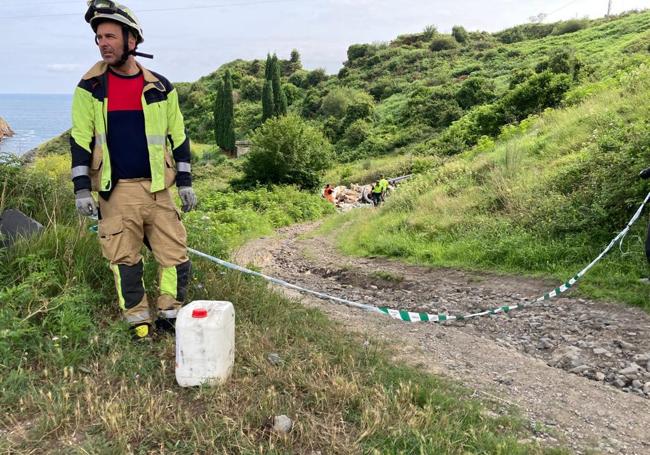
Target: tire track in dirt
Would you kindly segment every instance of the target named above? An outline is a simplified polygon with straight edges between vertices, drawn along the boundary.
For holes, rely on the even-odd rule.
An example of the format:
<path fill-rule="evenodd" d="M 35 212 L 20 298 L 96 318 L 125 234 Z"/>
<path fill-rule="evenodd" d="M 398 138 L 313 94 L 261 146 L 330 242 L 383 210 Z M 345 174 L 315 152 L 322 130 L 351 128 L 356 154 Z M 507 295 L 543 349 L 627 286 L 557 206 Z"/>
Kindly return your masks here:
<path fill-rule="evenodd" d="M 350 330 L 384 341 L 391 347 L 394 357 L 430 372 L 450 377 L 473 389 L 479 398 L 505 405 L 516 405 L 529 421 L 537 439 L 546 444 L 562 444 L 580 453 L 650 454 L 650 389 L 644 390 L 650 379 L 650 316 L 640 310 L 615 304 L 565 297 L 510 313 L 442 325 L 406 323 L 307 296 L 299 296 L 304 304 L 317 307 Z M 558 283 L 526 278 L 412 266 L 380 258 L 355 258 L 342 256 L 335 249 L 331 238 L 318 237 L 304 238 L 318 223 L 311 223 L 280 229 L 277 236 L 254 240 L 235 253 L 235 262 L 242 265 L 254 264 L 267 273 L 301 286 L 359 302 L 414 311 L 462 313 L 530 300 L 555 287 Z M 282 289 L 289 296 L 298 297 L 297 292 Z"/>

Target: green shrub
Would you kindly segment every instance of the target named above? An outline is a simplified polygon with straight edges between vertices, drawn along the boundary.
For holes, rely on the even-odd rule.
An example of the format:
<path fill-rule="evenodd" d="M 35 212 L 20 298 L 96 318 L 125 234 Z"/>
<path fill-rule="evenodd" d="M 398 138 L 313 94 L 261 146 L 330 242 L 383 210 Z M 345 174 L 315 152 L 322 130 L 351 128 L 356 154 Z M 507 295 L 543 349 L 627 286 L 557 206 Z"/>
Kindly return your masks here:
<path fill-rule="evenodd" d="M 453 37 L 457 42 L 461 44 L 465 44 L 468 40 L 469 39 L 469 35 L 465 29 L 464 27 L 456 25 L 452 27 L 452 33 L 451 33 Z"/>
<path fill-rule="evenodd" d="M 309 73 L 308 71 L 301 69 L 291 74 L 288 79 L 288 82 L 291 83 L 297 87 L 303 88 L 307 88 L 307 77 Z"/>
<path fill-rule="evenodd" d="M 553 35 L 560 35 L 577 32 L 578 31 L 587 28 L 590 22 L 586 19 L 572 19 L 562 22 L 558 23 L 553 29 L 551 33 Z"/>
<path fill-rule="evenodd" d="M 370 125 L 365 120 L 359 119 L 350 124 L 343 134 L 343 139 L 349 146 L 353 147 L 357 146 L 367 139 L 370 133 Z"/>
<path fill-rule="evenodd" d="M 261 101 L 263 82 L 262 80 L 249 76 L 244 76 L 241 81 L 240 86 L 239 92 L 242 100 L 253 101 Z"/>
<path fill-rule="evenodd" d="M 432 39 L 429 45 L 429 49 L 434 52 L 454 49 L 458 46 L 458 42 L 451 36 L 447 35 L 438 35 Z"/>
<path fill-rule="evenodd" d="M 312 87 L 316 86 L 327 79 L 327 75 L 324 69 L 319 68 L 312 71 L 307 74 L 305 82 L 307 87 Z"/>
<path fill-rule="evenodd" d="M 347 55 L 348 63 L 352 63 L 355 60 L 367 56 L 369 52 L 370 45 L 366 44 L 354 44 L 349 46 L 347 51 Z"/>
<path fill-rule="evenodd" d="M 252 151 L 247 156 L 244 166 L 245 181 L 252 183 L 258 183 L 295 184 L 302 188 L 314 188 L 319 185 L 321 172 L 327 168 L 332 158 L 332 147 L 323 134 L 314 127 L 308 124 L 296 115 L 290 114 L 284 117 L 270 119 L 256 131 L 252 138 Z"/>
<path fill-rule="evenodd" d="M 545 71 L 535 75 L 509 92 L 501 101 L 506 118 L 509 121 L 521 120 L 534 113 L 539 112 L 545 108 L 557 106 L 562 100 L 564 93 L 571 87 L 572 79 L 569 75 L 563 74 L 554 74 L 549 71 Z"/>
<path fill-rule="evenodd" d="M 305 95 L 302 101 L 301 115 L 306 118 L 312 118 L 316 117 L 321 108 L 322 102 L 322 98 L 316 89 L 310 89 Z"/>
<path fill-rule="evenodd" d="M 455 98 L 459 105 L 464 109 L 468 109 L 475 105 L 489 103 L 495 98 L 495 86 L 493 81 L 482 77 L 470 77 L 464 81 L 455 96 Z"/>

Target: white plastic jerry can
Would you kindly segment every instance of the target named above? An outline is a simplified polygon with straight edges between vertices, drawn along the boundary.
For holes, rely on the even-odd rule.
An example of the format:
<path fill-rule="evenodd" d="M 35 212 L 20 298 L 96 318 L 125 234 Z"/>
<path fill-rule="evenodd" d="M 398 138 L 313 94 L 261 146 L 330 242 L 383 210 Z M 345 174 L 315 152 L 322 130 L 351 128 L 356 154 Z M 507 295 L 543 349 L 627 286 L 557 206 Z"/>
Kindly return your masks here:
<path fill-rule="evenodd" d="M 191 303 L 181 308 L 177 316 L 176 326 L 176 379 L 179 385 L 183 387 L 197 386 L 203 384 L 217 384 L 225 381 L 231 375 L 234 363 L 235 343 L 235 319 L 234 308 L 231 302 L 198 300 Z"/>

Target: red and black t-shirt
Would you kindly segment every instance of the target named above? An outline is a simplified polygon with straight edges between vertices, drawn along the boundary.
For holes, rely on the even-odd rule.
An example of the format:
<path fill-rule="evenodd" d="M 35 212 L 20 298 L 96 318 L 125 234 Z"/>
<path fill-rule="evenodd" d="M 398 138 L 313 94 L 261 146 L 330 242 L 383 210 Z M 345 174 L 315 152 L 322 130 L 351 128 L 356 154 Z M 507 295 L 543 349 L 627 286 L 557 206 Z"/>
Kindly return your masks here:
<path fill-rule="evenodd" d="M 144 115 L 142 107 L 142 95 L 144 84 L 144 78 L 142 72 L 132 76 L 119 75 L 109 69 L 108 74 L 108 88 L 107 97 L 108 101 L 107 138 L 110 153 L 113 179 L 130 178 L 150 178 L 151 174 L 145 129 Z"/>

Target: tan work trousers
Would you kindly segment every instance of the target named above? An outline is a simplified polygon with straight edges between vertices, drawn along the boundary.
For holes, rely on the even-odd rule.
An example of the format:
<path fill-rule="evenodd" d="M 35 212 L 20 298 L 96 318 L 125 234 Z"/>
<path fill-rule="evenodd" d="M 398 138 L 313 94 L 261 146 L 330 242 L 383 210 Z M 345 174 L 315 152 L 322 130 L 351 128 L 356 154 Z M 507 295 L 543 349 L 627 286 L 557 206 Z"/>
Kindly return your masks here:
<path fill-rule="evenodd" d="M 160 314 L 175 318 L 175 313 L 181 305 L 188 284 L 190 263 L 187 254 L 187 236 L 178 211 L 168 189 L 152 193 L 150 191 L 151 182 L 147 180 L 134 179 L 132 180 L 119 180 L 107 201 L 100 198 L 99 203 L 101 218 L 99 222 L 99 234 L 102 252 L 105 258 L 109 260 L 114 274 L 119 303 L 125 318 L 130 324 L 152 323 L 149 307 L 142 279 L 143 265 L 141 250 L 146 239 L 160 268 L 160 295 L 157 300 L 157 307 Z"/>

